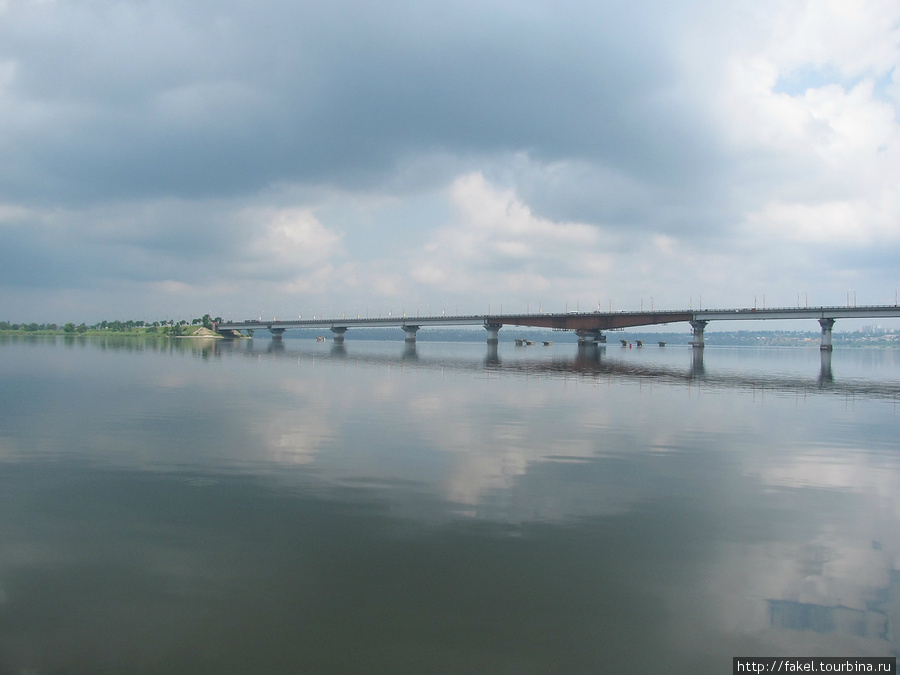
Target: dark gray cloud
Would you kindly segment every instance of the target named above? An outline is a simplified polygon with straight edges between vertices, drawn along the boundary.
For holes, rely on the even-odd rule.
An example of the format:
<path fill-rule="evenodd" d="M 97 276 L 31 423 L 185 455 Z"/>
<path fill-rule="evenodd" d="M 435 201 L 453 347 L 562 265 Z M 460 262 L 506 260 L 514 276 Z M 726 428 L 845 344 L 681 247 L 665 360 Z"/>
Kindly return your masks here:
<path fill-rule="evenodd" d="M 150 281 L 160 278 L 194 279 L 215 274 L 218 261 L 234 260 L 256 231 L 228 213 L 226 208 L 214 202 L 182 202 L 178 200 L 161 200 L 139 206 L 106 205 L 84 211 L 60 210 L 56 209 L 22 213 L 4 220 L 0 230 L 0 286 L 53 288 L 57 287 L 90 288 L 117 281 Z"/>
<path fill-rule="evenodd" d="M 356 186 L 381 183 L 407 157 L 430 151 L 462 155 L 524 151 L 540 161 L 574 158 L 613 166 L 642 180 L 684 183 L 684 164 L 707 167 L 716 149 L 697 129 L 694 106 L 665 93 L 676 79 L 667 52 L 674 28 L 652 7 L 624 3 L 378 3 L 272 3 L 264 9 L 236 3 L 12 5 L 0 27 L 0 58 L 16 64 L 6 91 L 11 115 L 4 125 L 0 198 L 56 203 L 167 196 L 198 197 L 254 192 L 273 182 L 290 181 Z"/>

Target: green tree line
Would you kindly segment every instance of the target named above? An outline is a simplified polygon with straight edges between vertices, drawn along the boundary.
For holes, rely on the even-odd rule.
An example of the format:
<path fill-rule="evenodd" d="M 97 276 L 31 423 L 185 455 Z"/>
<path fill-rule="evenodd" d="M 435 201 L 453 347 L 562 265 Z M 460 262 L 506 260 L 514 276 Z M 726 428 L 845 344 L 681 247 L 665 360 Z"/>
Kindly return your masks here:
<path fill-rule="evenodd" d="M 210 314 L 206 314 L 201 317 L 195 318 L 190 321 L 167 319 L 154 321 L 136 320 L 104 320 L 91 325 L 84 323 L 76 324 L 72 322 L 65 323 L 61 328 L 57 323 L 14 323 L 6 321 L 0 321 L 0 331 L 32 332 L 56 332 L 61 331 L 67 334 L 83 334 L 89 331 L 116 332 L 129 332 L 158 333 L 168 335 L 183 335 L 187 326 L 202 326 L 211 330 L 214 324 L 222 321 L 221 317 L 212 318 Z"/>

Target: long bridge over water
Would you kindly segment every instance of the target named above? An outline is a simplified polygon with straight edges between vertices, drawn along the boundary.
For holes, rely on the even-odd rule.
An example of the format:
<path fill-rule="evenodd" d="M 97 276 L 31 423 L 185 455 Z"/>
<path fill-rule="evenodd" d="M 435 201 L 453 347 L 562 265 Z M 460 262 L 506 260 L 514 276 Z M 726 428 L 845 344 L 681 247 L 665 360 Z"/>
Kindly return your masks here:
<path fill-rule="evenodd" d="M 321 318 L 289 320 L 247 320 L 239 322 L 228 321 L 217 324 L 214 329 L 226 336 L 235 332 L 257 329 L 266 329 L 271 332 L 273 339 L 280 339 L 287 329 L 323 329 L 332 331 L 334 342 L 343 342 L 345 333 L 351 328 L 398 327 L 404 331 L 406 342 L 414 342 L 418 331 L 423 327 L 481 325 L 487 330 L 487 344 L 497 344 L 500 330 L 505 326 L 544 328 L 563 331 L 575 331 L 581 344 L 594 344 L 606 342 L 604 331 L 684 322 L 689 323 L 693 331 L 692 346 L 701 350 L 704 346 L 704 330 L 711 321 L 809 319 L 817 321 L 821 328 L 821 350 L 832 351 L 832 328 L 838 319 L 900 318 L 900 305 L 873 305 L 867 306 L 784 308 L 758 309 L 754 308 L 660 311 L 583 312 L 467 315 L 411 316 Z"/>

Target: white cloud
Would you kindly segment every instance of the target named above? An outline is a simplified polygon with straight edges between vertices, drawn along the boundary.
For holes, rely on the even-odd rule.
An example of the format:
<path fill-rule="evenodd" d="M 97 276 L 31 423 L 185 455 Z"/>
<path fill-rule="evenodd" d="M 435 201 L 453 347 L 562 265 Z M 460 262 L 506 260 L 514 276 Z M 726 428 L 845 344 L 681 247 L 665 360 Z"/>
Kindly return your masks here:
<path fill-rule="evenodd" d="M 457 178 L 448 189 L 448 198 L 458 212 L 454 222 L 437 230 L 423 249 L 425 261 L 415 264 L 412 269 L 413 279 L 424 284 L 451 284 L 458 288 L 476 288 L 488 283 L 495 291 L 520 290 L 523 285 L 532 290 L 544 290 L 548 287 L 543 270 L 551 270 L 564 275 L 581 273 L 596 265 L 596 257 L 586 254 L 586 249 L 602 257 L 598 247 L 601 238 L 596 227 L 581 223 L 562 223 L 539 217 L 509 189 L 499 189 L 489 183 L 479 171 Z"/>
<path fill-rule="evenodd" d="M 584 224 L 572 223 L 555 223 L 532 214 L 531 209 L 517 198 L 513 190 L 499 190 L 488 183 L 479 171 L 456 179 L 450 189 L 452 201 L 458 208 L 467 229 L 484 234 L 484 238 L 504 243 L 521 243 L 524 238 L 536 238 L 551 242 L 564 242 L 576 244 L 589 244 L 597 241 L 597 234 L 594 228 Z"/>
<path fill-rule="evenodd" d="M 250 221 L 261 224 L 251 244 L 250 251 L 258 264 L 301 271 L 320 267 L 341 252 L 341 236 L 323 226 L 309 210 L 292 208 L 273 211 L 257 210 L 250 212 Z"/>
<path fill-rule="evenodd" d="M 749 32 L 753 36 L 728 53 L 715 99 L 724 138 L 742 160 L 744 211 L 732 224 L 744 242 L 774 265 L 779 256 L 763 254 L 763 242 L 789 242 L 807 246 L 806 253 L 816 256 L 816 247 L 846 245 L 854 249 L 895 245 L 900 237 L 900 128 L 895 104 L 886 99 L 878 81 L 900 65 L 900 6 L 890 1 L 780 2 L 768 8 L 768 29 Z"/>
<path fill-rule="evenodd" d="M 900 10 L 893 0 L 804 0 L 800 2 L 782 3 L 775 19 L 772 40 L 766 55 L 783 70 L 812 66 L 817 67 L 830 66 L 843 75 L 853 77 L 869 72 L 880 74 L 888 72 L 900 61 Z"/>
<path fill-rule="evenodd" d="M 768 205 L 761 211 L 748 216 L 747 227 L 752 229 L 757 235 L 774 240 L 791 241 L 810 244 L 841 244 L 860 247 L 900 240 L 900 220 L 887 218 L 885 214 L 872 209 L 868 202 L 833 201 L 815 204 L 791 203 L 776 202 Z"/>

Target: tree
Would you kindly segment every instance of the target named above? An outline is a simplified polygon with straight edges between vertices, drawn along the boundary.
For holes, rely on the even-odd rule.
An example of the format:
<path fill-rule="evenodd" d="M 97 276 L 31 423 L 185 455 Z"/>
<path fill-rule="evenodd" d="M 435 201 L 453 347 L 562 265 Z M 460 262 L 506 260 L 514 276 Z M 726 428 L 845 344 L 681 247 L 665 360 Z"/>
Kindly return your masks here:
<path fill-rule="evenodd" d="M 64 332 L 68 334 L 75 333 L 76 329 L 76 327 L 74 323 L 69 322 L 64 325 L 63 330 Z"/>

